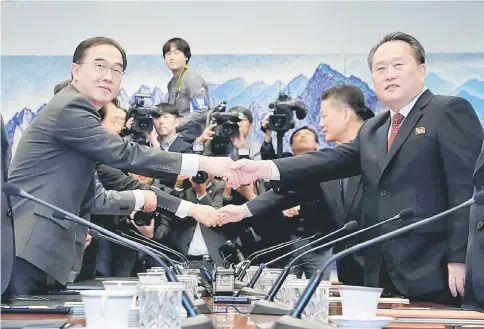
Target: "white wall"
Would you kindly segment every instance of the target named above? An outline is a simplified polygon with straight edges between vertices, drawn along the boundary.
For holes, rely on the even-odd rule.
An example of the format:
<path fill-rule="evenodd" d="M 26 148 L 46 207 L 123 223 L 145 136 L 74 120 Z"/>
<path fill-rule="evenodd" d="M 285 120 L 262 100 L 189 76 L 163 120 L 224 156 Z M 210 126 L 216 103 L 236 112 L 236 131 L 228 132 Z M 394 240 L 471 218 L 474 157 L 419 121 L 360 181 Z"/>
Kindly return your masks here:
<path fill-rule="evenodd" d="M 442 2 L 438 1 L 422 2 L 415 1 L 403 2 L 392 1 L 380 2 L 347 2 L 295 1 L 289 2 L 231 1 L 221 2 L 115 1 L 95 2 L 73 1 L 7 1 L 3 3 L 1 11 L 1 51 L 3 55 L 72 54 L 78 43 L 84 39 L 97 35 L 103 35 L 115 38 L 127 49 L 128 54 L 159 54 L 165 41 L 174 36 L 180 36 L 186 39 L 196 54 L 257 54 L 265 53 L 292 54 L 367 53 L 373 44 L 387 32 L 401 30 L 416 36 L 423 44 L 428 52 L 484 52 L 484 2 L 476 1 Z"/>

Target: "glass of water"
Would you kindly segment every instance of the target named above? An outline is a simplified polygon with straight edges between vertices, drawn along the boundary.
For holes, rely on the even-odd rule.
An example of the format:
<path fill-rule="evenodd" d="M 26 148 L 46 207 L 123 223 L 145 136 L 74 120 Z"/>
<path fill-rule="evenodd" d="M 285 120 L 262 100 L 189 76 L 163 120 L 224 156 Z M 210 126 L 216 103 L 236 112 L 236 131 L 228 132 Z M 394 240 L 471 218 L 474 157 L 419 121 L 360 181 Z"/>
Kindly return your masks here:
<path fill-rule="evenodd" d="M 139 297 L 139 325 L 140 329 L 181 329 L 182 298 L 182 294 L 185 289 L 185 284 L 182 282 L 166 282 L 159 284 L 140 284 Z"/>

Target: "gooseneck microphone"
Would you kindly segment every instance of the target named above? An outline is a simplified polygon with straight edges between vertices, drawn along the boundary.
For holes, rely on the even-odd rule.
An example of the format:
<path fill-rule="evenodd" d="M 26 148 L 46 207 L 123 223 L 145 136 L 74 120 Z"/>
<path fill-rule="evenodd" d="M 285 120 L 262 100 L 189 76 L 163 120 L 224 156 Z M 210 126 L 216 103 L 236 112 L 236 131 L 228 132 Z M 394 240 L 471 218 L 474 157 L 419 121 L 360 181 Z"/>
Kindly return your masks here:
<path fill-rule="evenodd" d="M 445 211 L 435 215 L 390 232 L 353 246 L 338 253 L 329 258 L 322 267 L 314 274 L 303 292 L 288 315 L 282 317 L 274 323 L 272 328 L 276 329 L 321 328 L 327 328 L 327 325 L 315 324 L 314 322 L 300 319 L 302 313 L 307 304 L 322 280 L 323 275 L 323 271 L 335 261 L 339 260 L 343 257 L 358 251 L 383 242 L 419 227 L 430 223 L 436 220 L 443 218 L 452 213 L 475 204 L 480 205 L 484 205 L 484 190 L 475 194 L 474 197 L 465 202 L 458 205 Z"/>
<path fill-rule="evenodd" d="M 149 242 L 155 246 L 165 251 L 177 256 L 180 260 L 181 259 L 188 267 L 190 263 L 189 261 L 183 254 L 164 245 L 156 241 L 149 239 L 141 234 L 131 229 L 130 228 L 130 233 L 142 239 L 147 242 Z"/>
<path fill-rule="evenodd" d="M 237 296 L 243 296 L 247 295 L 252 296 L 266 296 L 265 292 L 258 290 L 254 289 L 255 284 L 260 277 L 265 267 L 274 263 L 290 255 L 317 243 L 341 232 L 346 230 L 351 231 L 355 229 L 358 225 L 356 221 L 352 221 L 347 223 L 342 227 L 338 229 L 307 244 L 291 251 L 268 262 L 260 265 L 250 282 L 237 293 Z M 333 244 L 335 242 L 329 242 L 329 244 Z M 328 244 L 323 245 L 327 246 Z"/>
<path fill-rule="evenodd" d="M 320 232 L 309 237 L 301 238 L 296 239 L 282 243 L 278 245 L 261 250 L 252 254 L 248 258 L 248 262 L 237 278 L 238 280 L 242 280 L 246 273 L 246 271 L 250 265 L 252 261 L 261 256 L 266 254 L 280 249 L 293 244 L 297 242 L 300 242 L 316 238 L 317 239 L 309 243 L 309 244 L 297 249 L 285 254 L 278 259 L 276 261 L 296 251 L 304 248 L 311 244 L 314 244 L 321 241 L 329 238 L 345 230 L 354 229 L 358 223 L 352 221 L 352 224 L 348 223 L 343 227 L 323 236 Z"/>
<path fill-rule="evenodd" d="M 414 213 L 412 209 L 406 209 L 401 211 L 395 216 L 383 221 L 368 227 L 349 234 L 327 243 L 313 248 L 302 253 L 292 260 L 281 272 L 267 294 L 264 299 L 255 303 L 250 312 L 253 314 L 271 314 L 280 315 L 287 314 L 289 310 L 284 306 L 273 302 L 274 298 L 289 274 L 292 267 L 297 260 L 312 252 L 329 247 L 337 243 L 382 225 L 393 221 L 397 219 L 407 219 L 413 217 Z M 273 261 L 277 261 L 278 257 L 276 259 L 265 264 L 262 264 L 255 274 L 250 283 L 255 285 L 262 272 L 264 267 L 271 264 Z M 260 296 L 261 291 L 255 290 L 253 286 L 244 291 L 240 291 L 241 294 L 255 294 Z M 278 258 L 285 257 L 284 255 Z M 345 225 L 351 224 L 350 222 Z"/>
<path fill-rule="evenodd" d="M 2 187 L 2 191 L 6 194 L 12 197 L 16 196 L 24 198 L 43 205 L 66 216 L 67 219 L 95 230 L 109 237 L 131 246 L 137 250 L 146 254 L 153 258 L 160 266 L 164 268 L 167 279 L 171 282 L 179 282 L 175 274 L 159 256 L 144 246 L 140 244 L 120 236 L 104 228 L 90 222 L 80 217 L 66 211 L 58 207 L 36 197 L 26 192 L 11 184 L 6 183 Z M 183 328 L 211 328 L 215 329 L 215 326 L 211 319 L 204 315 L 202 315 L 193 303 L 186 291 L 183 291 L 182 296 L 182 304 L 187 312 L 188 317 L 183 323 Z"/>
<path fill-rule="evenodd" d="M 238 280 L 242 280 L 245 275 L 246 271 L 249 267 L 252 261 L 261 255 L 267 252 L 278 250 L 285 247 L 297 242 L 308 240 L 320 235 L 319 233 L 310 237 L 302 238 L 302 237 L 292 240 L 280 243 L 276 245 L 257 251 L 249 255 L 236 274 L 236 279 Z"/>

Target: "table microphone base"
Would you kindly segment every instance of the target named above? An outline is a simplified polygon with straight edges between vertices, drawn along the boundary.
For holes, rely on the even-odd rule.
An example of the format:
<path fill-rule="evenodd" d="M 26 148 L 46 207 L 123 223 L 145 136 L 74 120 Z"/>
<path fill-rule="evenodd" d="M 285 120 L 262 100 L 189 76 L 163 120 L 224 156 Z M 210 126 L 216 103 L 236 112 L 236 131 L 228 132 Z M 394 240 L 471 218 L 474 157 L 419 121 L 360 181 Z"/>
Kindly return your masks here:
<path fill-rule="evenodd" d="M 243 289 L 239 290 L 239 291 L 236 296 L 253 296 L 260 297 L 262 298 L 266 296 L 266 292 L 253 288 L 244 287 Z"/>
<path fill-rule="evenodd" d="M 184 329 L 215 329 L 216 327 L 212 319 L 209 318 L 205 315 L 201 314 L 196 316 L 192 317 L 183 318 L 181 322 L 181 328 Z"/>
<path fill-rule="evenodd" d="M 285 315 L 289 313 L 291 309 L 288 307 L 284 305 L 277 304 L 277 303 L 265 300 L 259 300 L 254 304 L 248 314 L 276 315 Z"/>
<path fill-rule="evenodd" d="M 242 289 L 247 286 L 247 283 L 245 283 L 239 280 L 235 280 L 234 287 L 236 289 Z"/>
<path fill-rule="evenodd" d="M 331 325 L 311 320 L 305 320 L 297 318 L 294 318 L 288 315 L 285 315 L 275 322 L 271 328 L 272 329 L 334 329 L 335 327 Z"/>
<path fill-rule="evenodd" d="M 198 310 L 201 314 L 213 314 L 213 312 L 210 308 L 206 302 L 201 299 L 196 299 L 192 301 L 194 305 Z"/>

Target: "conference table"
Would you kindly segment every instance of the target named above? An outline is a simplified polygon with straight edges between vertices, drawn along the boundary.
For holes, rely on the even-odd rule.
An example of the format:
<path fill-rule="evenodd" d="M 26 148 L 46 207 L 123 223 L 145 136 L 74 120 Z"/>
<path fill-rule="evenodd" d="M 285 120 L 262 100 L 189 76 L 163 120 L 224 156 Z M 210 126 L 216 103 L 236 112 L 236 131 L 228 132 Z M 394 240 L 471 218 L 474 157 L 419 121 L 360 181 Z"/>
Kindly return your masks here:
<path fill-rule="evenodd" d="M 398 304 L 386 304 L 381 308 L 379 307 L 377 315 L 386 316 L 393 316 L 400 313 L 405 314 L 404 318 L 411 316 L 412 312 L 440 312 L 456 312 L 465 319 L 481 319 L 480 323 L 472 324 L 457 320 L 451 323 L 443 323 L 437 319 L 434 321 L 428 320 L 420 322 L 414 319 L 410 322 L 394 321 L 384 328 L 396 328 L 400 329 L 404 328 L 415 329 L 455 329 L 456 327 L 469 328 L 484 328 L 484 313 L 464 311 L 458 311 L 442 305 L 430 303 L 411 303 L 406 305 Z M 273 322 L 279 318 L 279 316 L 241 314 L 230 308 L 227 313 L 217 313 L 206 315 L 213 318 L 216 328 L 225 329 L 245 329 L 270 328 Z M 10 314 L 2 314 L 2 320 L 65 320 L 71 324 L 77 324 L 85 327 L 85 318 L 71 315 L 32 315 Z M 330 315 L 341 315 L 341 305 L 338 301 L 330 303 Z M 211 308 L 217 310 L 225 310 L 226 305 L 222 304 L 216 304 L 215 306 L 210 298 L 204 298 Z M 241 312 L 247 311 L 248 306 L 237 306 Z M 448 316 L 443 314 L 436 313 L 435 316 Z"/>

